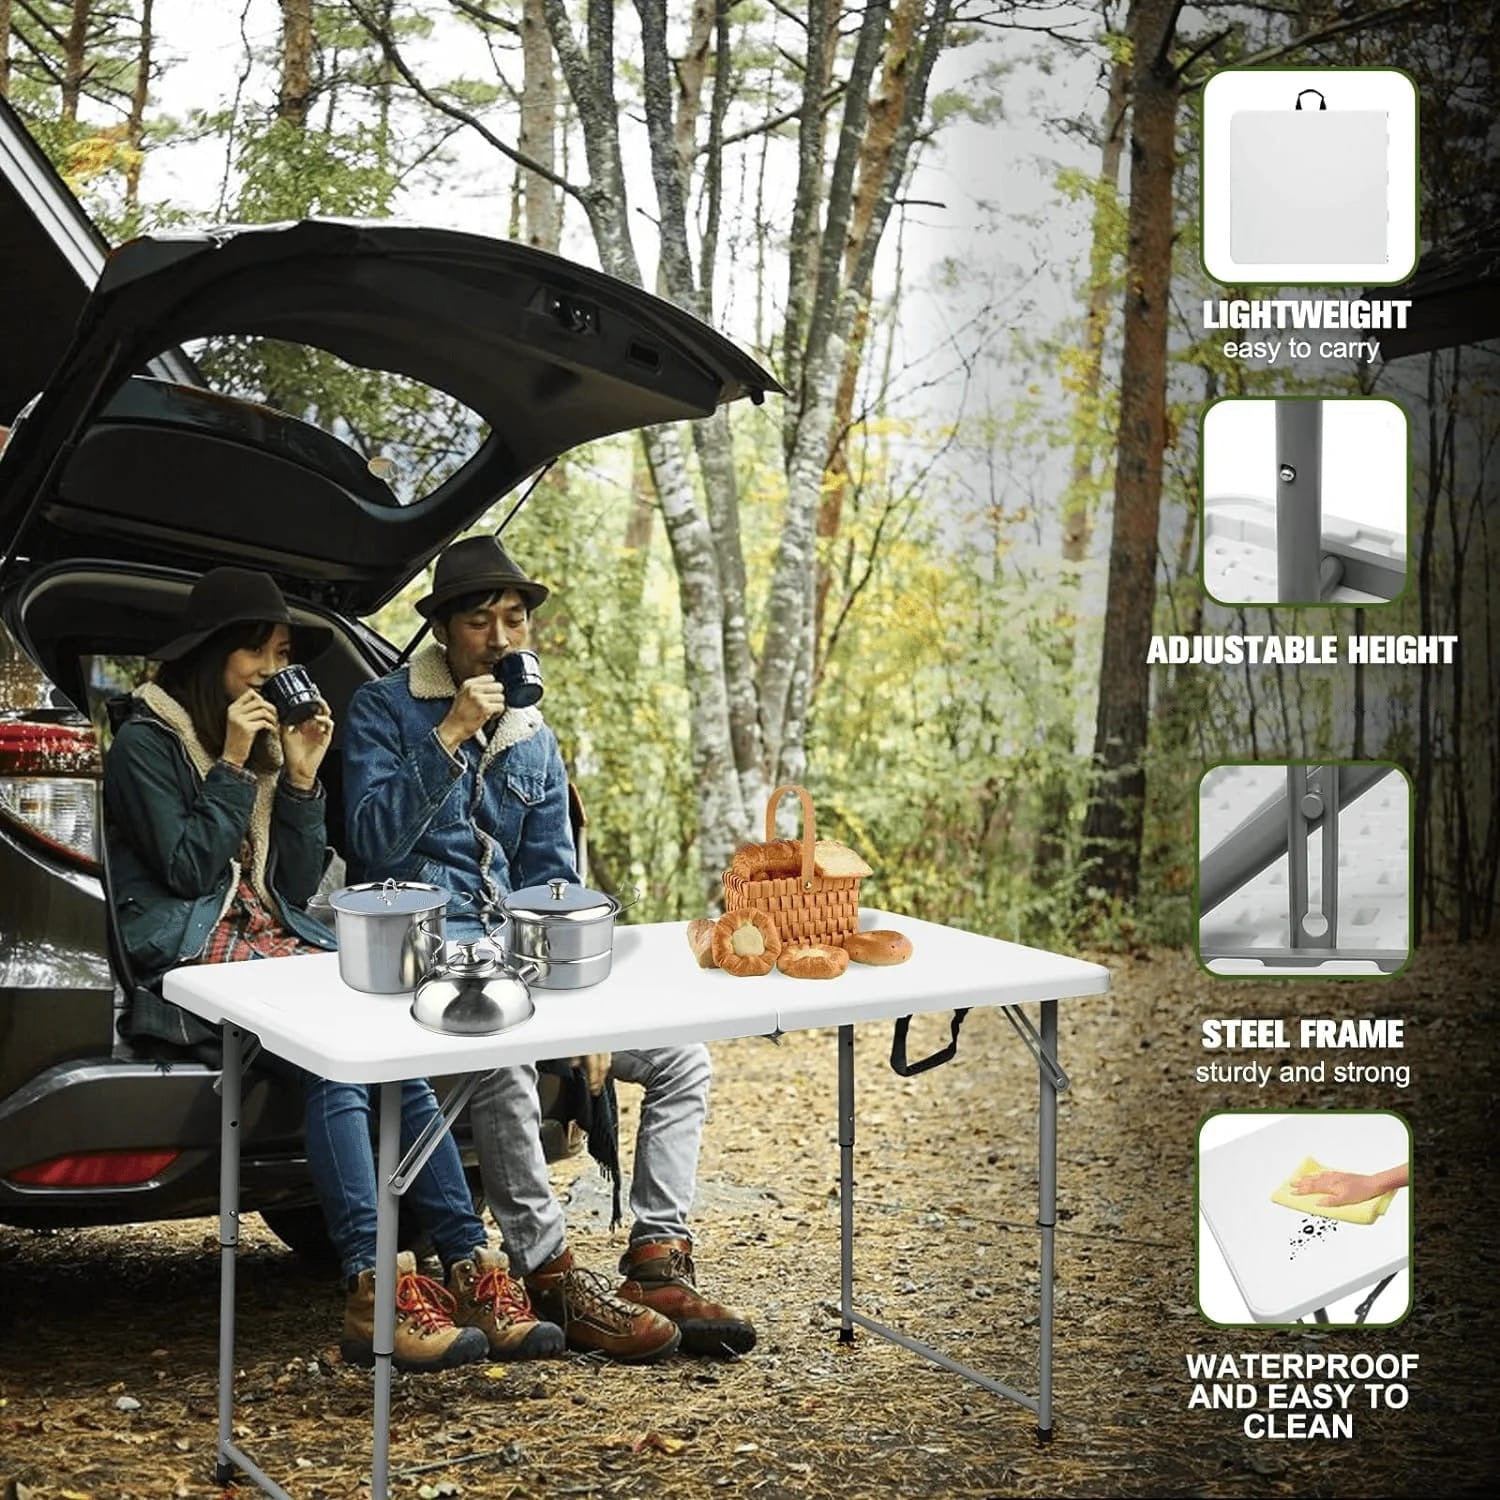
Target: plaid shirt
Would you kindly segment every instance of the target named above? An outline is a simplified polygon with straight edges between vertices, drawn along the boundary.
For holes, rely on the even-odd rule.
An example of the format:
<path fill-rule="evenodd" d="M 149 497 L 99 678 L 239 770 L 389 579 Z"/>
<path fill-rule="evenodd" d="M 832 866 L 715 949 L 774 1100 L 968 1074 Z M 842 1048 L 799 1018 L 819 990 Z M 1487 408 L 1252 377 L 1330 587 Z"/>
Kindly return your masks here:
<path fill-rule="evenodd" d="M 204 963 L 232 962 L 256 958 L 276 958 L 321 951 L 293 933 L 289 932 L 255 892 L 248 878 L 242 876 L 227 910 L 213 930 L 199 962 Z"/>

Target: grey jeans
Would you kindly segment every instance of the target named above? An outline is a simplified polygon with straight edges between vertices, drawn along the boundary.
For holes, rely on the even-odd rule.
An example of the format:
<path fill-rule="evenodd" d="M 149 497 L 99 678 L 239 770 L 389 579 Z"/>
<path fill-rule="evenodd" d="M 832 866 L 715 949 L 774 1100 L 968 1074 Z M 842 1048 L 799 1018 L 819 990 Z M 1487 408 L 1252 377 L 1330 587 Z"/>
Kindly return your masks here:
<path fill-rule="evenodd" d="M 613 1078 L 644 1087 L 630 1187 L 631 1244 L 661 1238 L 688 1238 L 687 1217 L 695 1194 L 698 1158 L 709 1093 L 712 1066 L 705 1046 L 696 1044 L 681 1047 L 613 1052 Z M 482 1081 L 471 1100 L 470 1117 L 486 1199 L 500 1230 L 513 1275 L 526 1275 L 555 1257 L 565 1245 L 566 1227 L 563 1209 L 552 1192 L 540 1138 L 540 1114 L 536 1068 L 530 1064 L 501 1069 Z"/>

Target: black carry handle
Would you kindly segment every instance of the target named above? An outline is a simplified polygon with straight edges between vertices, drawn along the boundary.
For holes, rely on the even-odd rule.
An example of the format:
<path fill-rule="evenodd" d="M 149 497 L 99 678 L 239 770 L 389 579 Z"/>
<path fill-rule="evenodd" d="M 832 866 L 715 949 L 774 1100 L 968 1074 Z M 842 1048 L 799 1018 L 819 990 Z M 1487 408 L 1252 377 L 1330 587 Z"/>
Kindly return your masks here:
<path fill-rule="evenodd" d="M 911 1016 L 900 1017 L 895 1022 L 890 1059 L 891 1068 L 901 1077 L 911 1077 L 939 1066 L 951 1060 L 956 1055 L 959 1035 L 968 1008 L 954 1010 L 951 1022 L 951 1039 L 947 1045 L 915 1063 L 908 1062 L 906 1052 L 907 1037 Z"/>
<path fill-rule="evenodd" d="M 1314 88 L 1309 88 L 1298 92 L 1294 108 L 1299 111 L 1302 109 L 1302 97 L 1307 94 L 1316 94 L 1320 101 L 1319 110 L 1327 111 L 1326 100 L 1322 92 Z"/>

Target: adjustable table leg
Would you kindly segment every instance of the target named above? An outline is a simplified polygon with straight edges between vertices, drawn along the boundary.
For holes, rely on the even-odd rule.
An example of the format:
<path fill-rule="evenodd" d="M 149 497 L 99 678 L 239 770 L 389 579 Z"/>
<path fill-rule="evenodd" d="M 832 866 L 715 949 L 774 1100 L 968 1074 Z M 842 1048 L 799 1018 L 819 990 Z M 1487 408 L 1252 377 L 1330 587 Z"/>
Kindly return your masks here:
<path fill-rule="evenodd" d="M 395 1183 L 400 1157 L 401 1103 L 402 1085 L 400 1081 L 380 1084 L 379 1113 L 379 1144 L 377 1170 L 377 1226 L 374 1325 L 374 1425 L 371 1488 L 371 1500 L 388 1500 L 392 1356 L 394 1344 L 398 1201 Z"/>
<path fill-rule="evenodd" d="M 1057 1083 L 1044 1064 L 1039 1067 L 1039 1154 L 1038 1169 L 1039 1203 L 1038 1222 L 1041 1236 L 1040 1277 L 1038 1436 L 1044 1443 L 1052 1438 L 1052 1360 L 1054 1268 L 1054 1237 L 1056 1214 Z M 1042 1053 L 1056 1065 L 1058 1029 L 1056 1001 L 1043 1001 L 1040 1006 L 1040 1036 Z"/>
<path fill-rule="evenodd" d="M 222 1028 L 220 1222 L 221 1285 L 220 1294 L 218 1396 L 218 1444 L 214 1475 L 215 1484 L 227 1485 L 237 1468 L 231 1460 L 234 1398 L 235 1284 L 239 1207 L 240 1126 L 244 1032 L 227 1024 Z"/>
<path fill-rule="evenodd" d="M 853 1245 L 854 1212 L 853 1205 L 853 1152 L 855 1136 L 854 1057 L 854 1029 L 852 1025 L 841 1025 L 838 1038 L 838 1131 L 840 1151 L 841 1285 L 840 1303 L 841 1323 L 839 1338 L 840 1343 L 852 1343 L 854 1338 L 852 1317 Z"/>

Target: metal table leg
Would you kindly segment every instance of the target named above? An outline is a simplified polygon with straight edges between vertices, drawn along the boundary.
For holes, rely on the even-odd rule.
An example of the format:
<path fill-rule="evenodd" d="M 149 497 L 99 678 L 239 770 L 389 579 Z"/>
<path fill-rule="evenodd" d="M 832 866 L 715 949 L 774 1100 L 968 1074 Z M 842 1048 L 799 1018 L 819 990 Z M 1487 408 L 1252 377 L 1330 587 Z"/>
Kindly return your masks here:
<path fill-rule="evenodd" d="M 395 1182 L 400 1156 L 401 1082 L 381 1083 L 379 1106 L 379 1143 L 377 1173 L 377 1222 L 374 1333 L 374 1423 L 371 1484 L 371 1500 L 387 1500 L 389 1489 L 389 1451 L 392 1359 L 394 1343 L 398 1200 Z"/>
<path fill-rule="evenodd" d="M 220 1485 L 229 1484 L 236 1467 L 231 1460 L 234 1395 L 235 1281 L 238 1236 L 238 1215 L 243 1033 L 238 1027 L 224 1026 L 222 1037 L 221 1107 L 220 1224 L 221 1287 L 220 1294 L 218 1396 L 218 1447 L 213 1479 Z"/>
<path fill-rule="evenodd" d="M 1052 1438 L 1052 1361 L 1054 1285 L 1054 1240 L 1056 1213 L 1057 1072 L 1057 1001 L 1043 1001 L 1040 1006 L 1040 1035 L 1042 1055 L 1053 1062 L 1053 1074 L 1039 1058 L 1039 1132 L 1038 1183 L 1040 1246 L 1040 1282 L 1038 1435 L 1044 1443 Z"/>
<path fill-rule="evenodd" d="M 238 1246 L 242 1084 L 245 1062 L 259 1051 L 259 1041 L 237 1027 L 225 1025 L 222 1032 L 221 1109 L 220 1232 L 221 1272 L 218 1391 L 219 1439 L 213 1478 L 218 1485 L 228 1485 L 238 1469 L 274 1500 L 292 1500 L 291 1496 L 264 1473 L 233 1441 L 236 1260 Z"/>
<path fill-rule="evenodd" d="M 1027 1029 L 1016 1027 L 1037 1059 L 1041 1081 L 1040 1174 L 1039 1223 L 1042 1227 L 1040 1397 L 1036 1398 L 959 1362 L 934 1347 L 853 1309 L 853 1149 L 855 1137 L 854 1037 L 852 1024 L 839 1027 L 838 1061 L 839 1073 L 840 1225 L 841 1290 L 839 1304 L 823 1304 L 840 1319 L 839 1342 L 852 1343 L 856 1326 L 909 1350 L 927 1360 L 1038 1414 L 1040 1435 L 1044 1441 L 1051 1438 L 1053 1226 L 1055 1221 L 1056 1101 L 1058 1091 L 1069 1084 L 1056 1060 L 1057 1032 L 1056 1001 L 1042 1003 L 1039 1046 L 1027 1038 Z"/>
<path fill-rule="evenodd" d="M 853 1343 L 852 1308 L 853 1282 L 853 1151 L 855 1139 L 854 1063 L 854 1029 L 852 1025 L 841 1025 L 838 1038 L 838 1135 L 840 1150 L 840 1246 L 841 1286 L 840 1303 L 841 1323 L 839 1339 L 841 1343 Z"/>

